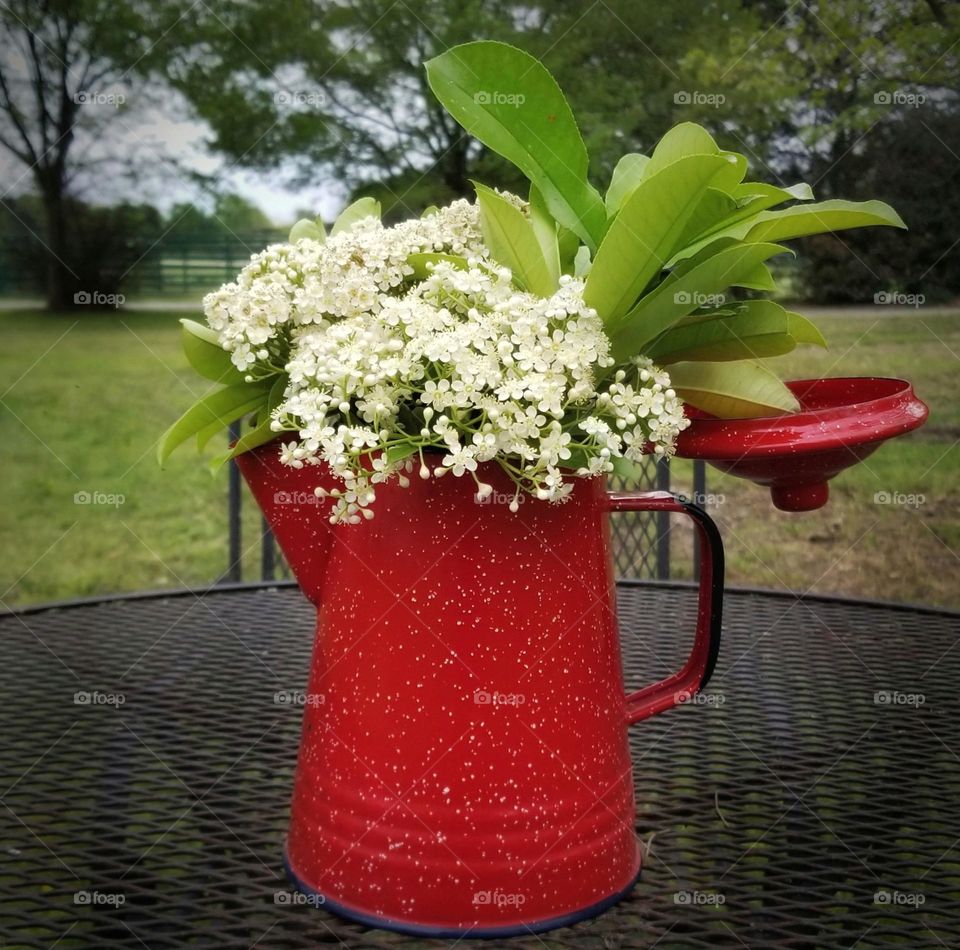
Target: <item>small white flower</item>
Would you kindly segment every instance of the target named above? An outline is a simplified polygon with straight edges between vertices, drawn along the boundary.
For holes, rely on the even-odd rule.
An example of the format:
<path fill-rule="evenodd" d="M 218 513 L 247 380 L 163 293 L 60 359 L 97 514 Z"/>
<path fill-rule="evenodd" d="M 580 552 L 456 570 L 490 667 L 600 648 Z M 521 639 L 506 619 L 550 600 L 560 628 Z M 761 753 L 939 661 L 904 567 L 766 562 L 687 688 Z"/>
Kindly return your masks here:
<path fill-rule="evenodd" d="M 453 472 L 455 476 L 459 477 L 465 474 L 466 471 L 476 471 L 477 467 L 477 462 L 474 456 L 474 450 L 470 447 L 457 446 L 453 451 L 446 455 L 442 461 L 443 466 Z"/>

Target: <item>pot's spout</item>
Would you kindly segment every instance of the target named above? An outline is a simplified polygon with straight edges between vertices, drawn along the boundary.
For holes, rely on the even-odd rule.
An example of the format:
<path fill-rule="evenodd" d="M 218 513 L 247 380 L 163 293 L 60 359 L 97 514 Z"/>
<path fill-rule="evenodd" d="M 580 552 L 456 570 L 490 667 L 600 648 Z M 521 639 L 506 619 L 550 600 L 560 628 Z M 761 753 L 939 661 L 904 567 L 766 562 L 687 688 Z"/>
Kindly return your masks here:
<path fill-rule="evenodd" d="M 239 455 L 236 459 L 239 470 L 247 483 L 303 592 L 315 604 L 320 604 L 333 542 L 333 527 L 328 520 L 329 500 L 316 497 L 314 490 L 324 479 L 325 469 L 321 466 L 308 466 L 298 469 L 282 464 L 279 459 L 279 439 Z"/>

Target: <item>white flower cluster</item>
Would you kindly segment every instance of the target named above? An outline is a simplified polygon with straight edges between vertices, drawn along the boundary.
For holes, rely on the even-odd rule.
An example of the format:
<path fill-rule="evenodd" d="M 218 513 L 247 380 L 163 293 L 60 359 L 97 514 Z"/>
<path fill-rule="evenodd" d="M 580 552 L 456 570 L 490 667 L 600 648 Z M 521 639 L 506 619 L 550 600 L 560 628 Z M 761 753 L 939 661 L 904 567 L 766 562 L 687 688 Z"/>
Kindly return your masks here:
<path fill-rule="evenodd" d="M 396 290 L 414 273 L 407 261 L 412 253 L 439 253 L 485 256 L 476 208 L 462 199 L 425 217 L 406 221 L 387 229 L 374 217 L 367 217 L 323 242 L 303 239 L 293 244 L 273 244 L 251 258 L 236 280 L 205 296 L 203 304 L 207 322 L 220 336 L 221 345 L 229 352 L 236 367 L 256 377 L 282 371 L 289 347 L 288 336 L 291 326 L 310 324 L 324 325 L 331 320 L 378 312 L 383 295 Z"/>
<path fill-rule="evenodd" d="M 387 229 L 369 218 L 323 244 L 307 240 L 292 246 L 275 246 L 255 258 L 237 281 L 206 298 L 207 318 L 237 365 L 257 377 L 284 370 L 290 377 L 283 401 L 273 412 L 273 429 L 297 434 L 282 446 L 281 461 L 292 466 L 326 463 L 345 486 L 333 492 L 331 520 L 355 523 L 372 516 L 377 485 L 394 476 L 404 485 L 416 469 L 421 477 L 470 476 L 481 498 L 494 490 L 477 473 L 482 462 L 496 461 L 517 486 L 511 509 L 518 510 L 521 490 L 547 501 L 562 501 L 572 489 L 571 475 L 590 476 L 613 471 L 616 458 L 637 460 L 646 450 L 668 455 L 678 434 L 688 423 L 667 375 L 642 358 L 616 369 L 600 318 L 583 303 L 583 281 L 566 276 L 550 299 L 516 290 L 510 270 L 491 263 L 481 242 L 475 208 L 458 201 L 434 216 Z M 438 260 L 418 283 L 406 257 L 425 250 L 457 255 L 463 261 Z M 428 467 L 424 453 L 441 452 Z"/>

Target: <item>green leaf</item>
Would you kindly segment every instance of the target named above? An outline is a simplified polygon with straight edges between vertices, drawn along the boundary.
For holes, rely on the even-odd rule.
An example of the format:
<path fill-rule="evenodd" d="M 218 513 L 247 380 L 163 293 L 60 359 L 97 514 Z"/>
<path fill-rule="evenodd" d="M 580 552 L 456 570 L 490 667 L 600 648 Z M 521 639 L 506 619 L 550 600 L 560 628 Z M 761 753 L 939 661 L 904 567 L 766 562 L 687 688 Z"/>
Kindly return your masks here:
<path fill-rule="evenodd" d="M 529 197 L 529 204 L 530 222 L 542 253 L 549 277 L 550 284 L 555 290 L 559 285 L 559 279 L 561 272 L 561 263 L 557 224 L 547 208 L 542 195 L 536 187 L 531 185 Z"/>
<path fill-rule="evenodd" d="M 735 187 L 730 193 L 733 198 L 744 203 L 743 208 L 752 207 L 759 211 L 790 200 L 808 201 L 813 200 L 814 194 L 809 184 L 801 182 L 791 186 L 782 187 L 760 182 L 743 182 Z M 760 202 L 763 202 L 764 208 L 758 208 Z"/>
<path fill-rule="evenodd" d="M 673 274 L 645 297 L 611 329 L 612 356 L 619 363 L 644 351 L 646 345 L 682 317 L 710 304 L 711 299 L 755 272 L 758 264 L 787 249 L 775 244 L 744 244 L 734 243 L 701 260 L 681 274 Z"/>
<path fill-rule="evenodd" d="M 589 249 L 580 244 L 580 239 L 576 233 L 558 224 L 557 228 L 558 244 L 561 269 L 562 274 L 573 274 L 578 253 L 582 247 L 589 254 Z"/>
<path fill-rule="evenodd" d="M 650 160 L 648 156 L 637 153 L 629 153 L 622 156 L 614 169 L 605 197 L 605 206 L 609 217 L 615 215 L 631 192 L 640 184 L 647 166 Z"/>
<path fill-rule="evenodd" d="M 646 480 L 646 474 L 643 466 L 639 463 L 627 458 L 620 456 L 614 456 L 609 459 L 613 467 L 613 473 L 619 478 L 629 482 L 640 482 Z"/>
<path fill-rule="evenodd" d="M 350 229 L 357 222 L 368 217 L 381 218 L 381 209 L 380 202 L 372 197 L 363 197 L 355 201 L 342 211 L 332 227 L 331 236 Z"/>
<path fill-rule="evenodd" d="M 607 216 L 603 201 L 587 179 L 588 155 L 570 107 L 552 76 L 534 56 L 506 44 L 481 40 L 457 46 L 425 63 L 428 81 L 439 101 L 460 125 L 490 149 L 515 164 L 542 193 L 548 209 L 560 224 L 576 232 L 593 250 L 598 246 L 605 230 Z"/>
<path fill-rule="evenodd" d="M 592 264 L 590 249 L 585 245 L 581 245 L 576 253 L 574 261 L 574 275 L 577 277 L 583 277 L 589 274 Z"/>
<path fill-rule="evenodd" d="M 677 242 L 677 246 L 682 248 L 696 241 L 703 235 L 717 229 L 726 220 L 737 212 L 737 202 L 725 192 L 711 186 L 703 194 Z"/>
<path fill-rule="evenodd" d="M 516 282 L 521 288 L 539 296 L 548 297 L 556 291 L 557 285 L 545 260 L 532 223 L 516 206 L 492 189 L 474 182 L 480 207 L 480 221 L 485 243 L 496 261 L 510 269 Z"/>
<path fill-rule="evenodd" d="M 766 265 L 762 263 L 748 273 L 742 274 L 734 286 L 764 292 L 773 292 L 777 290 L 777 283 L 770 270 Z"/>
<path fill-rule="evenodd" d="M 403 460 L 412 456 L 418 452 L 418 446 L 414 444 L 394 445 L 386 450 L 386 456 L 388 463 L 393 463 Z"/>
<path fill-rule="evenodd" d="M 460 255 L 452 255 L 436 252 L 426 252 L 424 253 L 416 253 L 409 255 L 406 262 L 414 269 L 413 279 L 419 281 L 426 279 L 431 272 L 427 264 L 435 264 L 441 262 L 446 262 L 458 269 L 463 270 L 468 269 L 468 260 Z"/>
<path fill-rule="evenodd" d="M 425 208 L 421 214 L 421 218 L 427 218 L 435 215 L 439 213 L 439 207 L 435 205 L 430 205 Z"/>
<path fill-rule="evenodd" d="M 799 407 L 799 403 L 789 389 L 771 372 L 760 364 L 749 361 L 732 362 L 680 362 L 671 366 L 669 372 L 672 386 L 684 402 L 720 418 L 750 418 L 796 411 Z"/>
<path fill-rule="evenodd" d="M 183 349 L 189 363 L 196 372 L 205 378 L 226 384 L 240 383 L 244 382 L 244 375 L 233 364 L 228 353 L 220 346 L 218 336 L 213 330 L 189 319 L 181 319 Z"/>
<path fill-rule="evenodd" d="M 691 226 L 681 241 L 681 248 L 666 265 L 671 267 L 678 261 L 693 256 L 710 244 L 724 236 L 731 238 L 741 237 L 749 231 L 751 221 L 757 218 L 760 212 L 788 200 L 811 200 L 813 196 L 812 190 L 804 183 L 784 188 L 761 183 L 741 183 L 729 192 L 728 196 L 737 202 L 736 206 L 728 215 L 705 226 L 698 235 Z M 746 227 L 735 227 L 746 222 Z"/>
<path fill-rule="evenodd" d="M 266 401 L 260 409 L 257 425 L 239 438 L 229 451 L 216 457 L 210 464 L 210 468 L 214 471 L 227 461 L 247 451 L 267 443 L 280 436 L 280 433 L 271 428 L 272 419 L 270 413 L 281 404 L 289 378 L 286 374 L 278 374 L 270 389 Z"/>
<path fill-rule="evenodd" d="M 797 344 L 806 344 L 815 345 L 825 349 L 828 348 L 828 344 L 819 329 L 807 318 L 796 312 L 788 311 L 788 332 Z"/>
<path fill-rule="evenodd" d="M 300 219 L 293 226 L 290 231 L 288 239 L 289 243 L 295 243 L 300 240 L 307 239 L 324 242 L 326 236 L 322 221 L 318 220 L 314 221 L 307 219 Z"/>
<path fill-rule="evenodd" d="M 261 383 L 240 383 L 225 387 L 201 399 L 186 411 L 161 437 L 158 447 L 158 460 L 162 464 L 174 449 L 189 438 L 217 423 L 223 427 L 247 413 L 261 406 L 268 394 L 268 387 Z"/>
<path fill-rule="evenodd" d="M 765 358 L 790 352 L 800 342 L 814 342 L 825 345 L 818 331 L 806 318 L 786 310 L 777 303 L 767 300 L 744 301 L 736 311 L 708 312 L 665 331 L 645 350 L 645 354 L 660 365 L 683 361 L 727 361 Z"/>
<path fill-rule="evenodd" d="M 880 225 L 907 228 L 897 212 L 887 204 L 876 200 L 860 202 L 840 200 L 830 200 L 810 205 L 797 205 L 783 210 L 762 212 L 746 233 L 745 239 L 752 241 L 778 241 L 804 236 L 862 227 Z"/>
<path fill-rule="evenodd" d="M 786 240 L 797 237 L 860 227 L 883 225 L 905 228 L 903 221 L 889 205 L 879 201 L 854 202 L 842 200 L 830 200 L 814 204 L 798 205 L 776 211 L 763 211 L 751 214 L 731 225 L 726 225 L 704 241 L 688 246 L 676 255 L 675 260 L 699 251 L 702 246 L 720 238 L 729 238 L 748 241 Z"/>
<path fill-rule="evenodd" d="M 645 177 L 651 177 L 680 159 L 694 155 L 717 155 L 721 151 L 712 137 L 701 125 L 690 122 L 682 122 L 671 128 L 659 141 L 654 150 L 646 167 Z"/>
<path fill-rule="evenodd" d="M 677 242 L 711 180 L 723 166 L 724 159 L 717 156 L 693 155 L 678 160 L 651 177 L 646 178 L 630 195 L 613 221 L 595 257 L 584 291 L 585 302 L 596 310 L 606 325 L 611 326 L 630 309 L 673 252 Z"/>
<path fill-rule="evenodd" d="M 723 150 L 719 150 L 719 154 L 727 158 L 728 163 L 715 181 L 716 186 L 728 192 L 738 187 L 747 171 L 747 158 L 738 152 Z"/>

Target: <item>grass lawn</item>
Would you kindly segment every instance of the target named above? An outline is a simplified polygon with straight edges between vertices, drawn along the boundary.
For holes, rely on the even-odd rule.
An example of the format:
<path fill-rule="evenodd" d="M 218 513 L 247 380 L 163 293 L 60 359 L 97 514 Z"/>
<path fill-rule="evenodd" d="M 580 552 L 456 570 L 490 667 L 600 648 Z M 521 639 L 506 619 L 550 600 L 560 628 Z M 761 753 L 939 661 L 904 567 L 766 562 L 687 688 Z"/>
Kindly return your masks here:
<path fill-rule="evenodd" d="M 775 361 L 779 374 L 790 379 L 851 375 L 883 375 L 909 378 L 930 409 L 930 417 L 920 430 L 885 444 L 859 465 L 845 471 L 830 482 L 830 503 L 818 511 L 799 514 L 779 512 L 770 505 L 768 490 L 707 468 L 707 493 L 717 495 L 708 509 L 719 525 L 725 542 L 729 583 L 960 607 L 960 500 L 957 493 L 960 452 L 960 313 L 918 311 L 909 315 L 845 314 L 824 310 L 815 317 L 831 348 L 826 351 L 806 346 Z M 675 531 L 679 549 L 674 573 L 690 576 L 690 546 L 688 532 Z M 674 482 L 682 490 L 691 491 L 689 463 L 675 463 Z M 913 496 L 914 504 L 879 503 L 884 496 Z"/>
<path fill-rule="evenodd" d="M 176 453 L 161 472 L 155 461 L 155 440 L 169 422 L 207 388 L 191 372 L 180 352 L 177 312 L 113 312 L 64 316 L 31 311 L 0 312 L 5 347 L 0 351 L 1 409 L 5 503 L 0 511 L 0 597 L 6 606 L 108 592 L 207 584 L 224 571 L 226 560 L 226 478 L 212 478 L 188 446 Z M 925 429 L 890 444 L 831 483 L 831 503 L 820 511 L 796 516 L 774 511 L 765 490 L 708 469 L 708 492 L 718 496 L 710 511 L 720 523 L 727 549 L 729 582 L 960 606 L 960 506 L 954 490 L 958 474 L 960 314 L 922 311 L 904 316 L 877 316 L 869 311 L 861 315 L 823 315 L 818 321 L 832 346 L 828 353 L 809 349 L 780 359 L 789 377 L 878 374 L 910 377 L 932 410 Z M 246 578 L 257 576 L 259 518 L 248 503 L 244 531 Z M 678 526 L 674 548 L 677 576 L 690 575 L 689 538 Z M 874 503 L 877 491 L 924 497 L 916 507 Z M 675 466 L 676 487 L 690 491 L 688 463 Z M 77 503 L 86 493 L 99 503 Z"/>
<path fill-rule="evenodd" d="M 6 391 L 0 409 L 6 501 L 0 513 L 0 596 L 7 605 L 136 589 L 205 585 L 219 576 L 226 567 L 226 476 L 212 477 L 188 446 L 159 469 L 155 454 L 156 439 L 166 426 L 209 386 L 190 370 L 180 352 L 178 313 L 110 313 L 59 316 L 40 312 L 0 313 L 0 322 L 7 344 L 0 352 L 0 378 Z M 256 571 L 256 525 L 251 504 L 243 543 L 250 545 L 248 578 Z M 81 491 L 103 503 L 76 504 Z"/>

